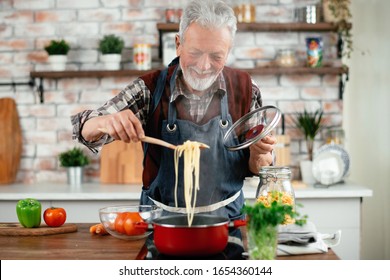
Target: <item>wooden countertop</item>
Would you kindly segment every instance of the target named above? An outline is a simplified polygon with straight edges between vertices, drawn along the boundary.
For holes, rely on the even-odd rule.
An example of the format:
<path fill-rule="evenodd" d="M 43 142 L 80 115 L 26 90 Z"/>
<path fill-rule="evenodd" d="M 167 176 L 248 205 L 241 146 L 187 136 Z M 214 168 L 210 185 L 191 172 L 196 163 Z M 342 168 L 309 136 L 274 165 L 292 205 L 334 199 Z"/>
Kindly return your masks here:
<path fill-rule="evenodd" d="M 77 224 L 78 232 L 40 236 L 0 236 L 0 259 L 3 260 L 90 260 L 122 260 L 141 259 L 144 247 L 144 239 L 133 241 L 128 241 L 117 239 L 109 235 L 103 236 L 91 235 L 88 228 L 93 224 L 86 224 Z M 331 250 L 325 254 L 317 254 L 279 257 L 276 259 L 289 260 L 339 260 L 338 256 Z M 246 239 L 242 240 L 246 245 Z M 245 231 L 245 227 L 241 228 Z"/>

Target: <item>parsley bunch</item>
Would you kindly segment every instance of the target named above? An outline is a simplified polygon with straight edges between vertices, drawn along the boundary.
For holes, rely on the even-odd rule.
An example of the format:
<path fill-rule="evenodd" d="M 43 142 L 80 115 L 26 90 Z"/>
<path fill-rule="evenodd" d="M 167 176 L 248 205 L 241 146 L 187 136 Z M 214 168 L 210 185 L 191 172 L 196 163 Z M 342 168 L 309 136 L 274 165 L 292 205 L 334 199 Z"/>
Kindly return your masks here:
<path fill-rule="evenodd" d="M 248 226 L 255 230 L 259 230 L 270 225 L 275 227 L 284 222 L 287 214 L 289 216 L 295 220 L 295 224 L 302 225 L 306 223 L 307 216 L 303 216 L 302 218 L 298 219 L 294 219 L 300 217 L 299 213 L 297 213 L 292 205 L 287 205 L 275 200 L 269 205 L 271 206 L 266 206 L 262 203 L 256 203 L 253 205 L 244 205 L 242 212 L 248 216 Z"/>
<path fill-rule="evenodd" d="M 292 205 L 283 204 L 280 200 L 274 200 L 271 204 L 266 205 L 261 202 L 258 202 L 253 205 L 244 205 L 242 212 L 247 215 L 248 241 L 248 246 L 250 259 L 267 260 L 274 259 L 276 252 L 278 236 L 278 230 L 277 226 L 284 223 L 286 216 L 288 216 L 295 221 L 296 224 L 303 225 L 306 221 L 305 217 L 302 219 L 293 219 L 299 216 Z"/>

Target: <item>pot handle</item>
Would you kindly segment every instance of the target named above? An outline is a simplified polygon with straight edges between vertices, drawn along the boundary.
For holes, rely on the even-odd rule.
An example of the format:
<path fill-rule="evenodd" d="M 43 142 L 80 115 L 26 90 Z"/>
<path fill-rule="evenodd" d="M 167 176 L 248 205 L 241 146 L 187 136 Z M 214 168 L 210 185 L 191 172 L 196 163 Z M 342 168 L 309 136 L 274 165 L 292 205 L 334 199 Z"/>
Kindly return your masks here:
<path fill-rule="evenodd" d="M 134 226 L 135 226 L 135 228 L 143 229 L 148 230 L 153 230 L 153 225 L 146 222 L 136 222 Z"/>
<path fill-rule="evenodd" d="M 247 222 L 246 220 L 235 220 L 230 222 L 229 223 L 229 227 L 233 227 L 235 228 L 243 226 L 246 226 Z"/>

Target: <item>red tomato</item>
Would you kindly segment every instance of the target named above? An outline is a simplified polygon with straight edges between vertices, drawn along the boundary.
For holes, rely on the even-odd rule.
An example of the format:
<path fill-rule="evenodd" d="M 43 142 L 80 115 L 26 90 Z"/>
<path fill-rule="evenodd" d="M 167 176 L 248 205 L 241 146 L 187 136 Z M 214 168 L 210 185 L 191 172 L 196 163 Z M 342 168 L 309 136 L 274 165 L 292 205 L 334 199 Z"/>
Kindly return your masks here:
<path fill-rule="evenodd" d="M 52 208 L 47 208 L 44 212 L 43 217 L 46 224 L 50 227 L 58 227 L 64 224 L 66 220 L 66 212 L 63 208 L 51 207 Z"/>
<path fill-rule="evenodd" d="M 115 230 L 120 233 L 128 235 L 141 235 L 145 233 L 147 229 L 134 227 L 137 222 L 143 222 L 142 218 L 138 212 L 124 212 L 122 213 L 118 213 L 118 214 L 115 220 Z"/>

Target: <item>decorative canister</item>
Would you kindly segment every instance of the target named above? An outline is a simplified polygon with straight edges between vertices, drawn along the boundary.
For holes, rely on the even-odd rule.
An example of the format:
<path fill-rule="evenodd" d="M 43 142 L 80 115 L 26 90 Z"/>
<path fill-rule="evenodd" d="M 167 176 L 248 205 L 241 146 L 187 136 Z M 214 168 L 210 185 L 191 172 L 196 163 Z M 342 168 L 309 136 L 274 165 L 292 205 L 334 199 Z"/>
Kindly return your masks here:
<path fill-rule="evenodd" d="M 135 69 L 140 70 L 150 70 L 151 68 L 151 45 L 146 43 L 138 43 L 134 45 L 133 63 L 134 62 Z"/>
<path fill-rule="evenodd" d="M 291 181 L 291 172 L 289 168 L 285 167 L 268 166 L 266 167 L 262 167 L 259 173 L 260 179 L 256 195 L 256 200 L 258 203 L 262 203 L 266 206 L 269 206 L 273 201 L 277 201 L 287 205 L 292 206 L 295 210 L 295 193 L 292 186 Z M 294 222 L 292 218 L 286 215 L 285 219 L 284 224 L 290 224 Z"/>
<path fill-rule="evenodd" d="M 306 5 L 308 6 L 297 8 L 295 10 L 295 18 L 297 22 L 303 22 L 310 23 L 314 24 L 320 22 L 320 10 L 318 5 Z"/>
<path fill-rule="evenodd" d="M 307 57 L 307 66 L 313 68 L 322 66 L 323 48 L 323 42 L 321 37 L 308 37 L 307 39 L 306 37 Z"/>

